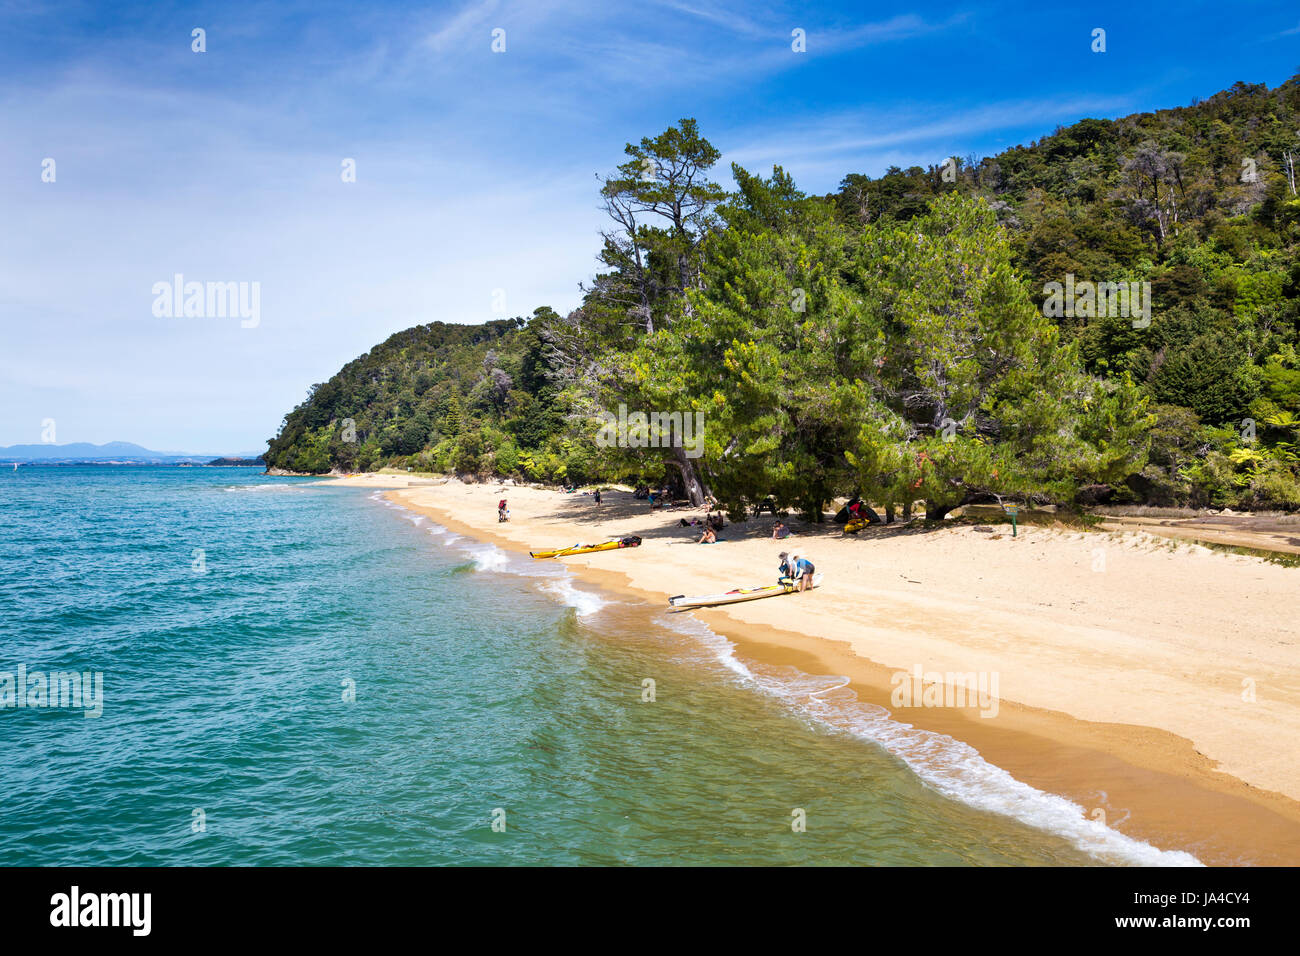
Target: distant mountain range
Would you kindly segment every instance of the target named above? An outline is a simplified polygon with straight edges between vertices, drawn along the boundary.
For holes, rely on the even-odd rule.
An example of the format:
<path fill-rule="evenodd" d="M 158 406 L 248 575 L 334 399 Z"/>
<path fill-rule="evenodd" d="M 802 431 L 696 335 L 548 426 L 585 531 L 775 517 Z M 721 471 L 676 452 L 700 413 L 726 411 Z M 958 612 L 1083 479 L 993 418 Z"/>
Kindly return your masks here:
<path fill-rule="evenodd" d="M 154 451 L 130 442 L 115 441 L 100 445 L 82 442 L 65 444 L 31 444 L 0 447 L 0 462 L 35 463 L 116 462 L 132 464 L 154 463 L 181 464 L 207 464 L 216 459 L 228 464 L 234 459 L 245 459 L 251 462 L 260 458 L 263 452 L 248 452 L 236 455 L 195 454 L 171 451 Z"/>

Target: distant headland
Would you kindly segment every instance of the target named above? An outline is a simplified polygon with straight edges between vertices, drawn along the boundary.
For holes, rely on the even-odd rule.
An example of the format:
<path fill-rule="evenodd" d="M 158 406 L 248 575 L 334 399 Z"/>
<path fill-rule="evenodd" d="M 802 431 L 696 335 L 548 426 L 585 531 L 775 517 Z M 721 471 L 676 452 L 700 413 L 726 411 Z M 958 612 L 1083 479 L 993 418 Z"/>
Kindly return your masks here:
<path fill-rule="evenodd" d="M 259 452 L 250 452 L 234 455 L 195 454 L 172 451 L 154 451 L 133 443 L 116 441 L 99 445 L 83 442 L 63 444 L 43 443 L 0 447 L 0 462 L 8 464 L 70 465 L 81 464 L 136 465 L 243 466 L 264 466 L 265 462 Z"/>

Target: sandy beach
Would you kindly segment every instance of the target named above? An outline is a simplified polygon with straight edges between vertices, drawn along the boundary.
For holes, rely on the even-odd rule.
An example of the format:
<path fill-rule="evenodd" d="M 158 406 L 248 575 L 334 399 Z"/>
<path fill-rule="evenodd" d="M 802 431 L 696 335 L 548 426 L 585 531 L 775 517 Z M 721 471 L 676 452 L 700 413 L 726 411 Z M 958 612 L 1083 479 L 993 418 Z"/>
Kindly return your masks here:
<path fill-rule="evenodd" d="M 1081 532 L 1050 522 L 978 528 L 966 523 L 926 530 L 894 524 L 847 537 L 836 524 L 817 526 L 791 519 L 793 538 L 772 541 L 770 516 L 727 527 L 716 545 L 696 545 L 697 531 L 678 522 L 703 515 L 701 509 L 654 510 L 625 491 L 606 491 L 601 507 L 589 496 L 527 487 L 374 475 L 332 480 L 336 484 L 389 489 L 390 498 L 459 532 L 518 551 L 593 543 L 633 533 L 644 538 L 641 548 L 562 558 L 580 579 L 663 606 L 671 594 L 704 594 L 775 581 L 778 552 L 799 551 L 827 576 L 816 592 L 690 612 L 732 640 L 745 658 L 799 667 L 808 673 L 845 675 L 860 699 L 886 707 L 900 720 L 962 740 L 1021 781 L 1076 802 L 1088 816 L 1164 849 L 1186 849 L 1206 863 L 1300 864 L 1300 766 L 1293 743 L 1300 735 L 1300 620 L 1295 612 L 1300 570 L 1128 529 Z M 918 670 L 923 680 L 972 673 L 995 680 L 996 706 L 968 699 L 959 706 L 900 706 L 898 692 Z M 497 524 L 496 501 L 508 498 L 512 520 Z"/>

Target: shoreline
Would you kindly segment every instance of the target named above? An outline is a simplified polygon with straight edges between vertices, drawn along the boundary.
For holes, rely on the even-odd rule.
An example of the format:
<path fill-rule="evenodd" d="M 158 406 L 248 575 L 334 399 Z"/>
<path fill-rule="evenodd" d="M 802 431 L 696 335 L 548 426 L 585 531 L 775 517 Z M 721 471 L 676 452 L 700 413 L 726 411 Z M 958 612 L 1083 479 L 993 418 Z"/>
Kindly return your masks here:
<path fill-rule="evenodd" d="M 983 719 L 973 707 L 896 708 L 890 703 L 891 679 L 899 672 L 854 645 L 789 628 L 795 597 L 692 612 L 715 632 L 734 643 L 737 656 L 763 665 L 792 667 L 809 674 L 843 674 L 861 702 L 885 707 L 897 720 L 971 745 L 990 763 L 1042 792 L 1063 796 L 1119 832 L 1165 850 L 1186 850 L 1207 864 L 1288 865 L 1300 861 L 1300 803 L 1287 794 L 1261 787 L 1223 770 L 1188 737 L 1137 722 L 1084 720 L 1061 709 L 1038 707 L 999 697 L 997 719 Z M 640 555 L 605 553 L 564 559 L 574 577 L 607 592 L 661 607 L 670 591 L 652 589 L 634 572 L 645 566 L 644 553 L 654 544 L 660 565 L 702 558 L 737 543 L 702 548 L 681 540 L 663 541 L 662 526 L 694 511 L 647 513 L 642 503 L 604 509 L 610 520 L 592 521 L 590 498 L 516 486 L 428 482 L 376 475 L 369 479 L 333 479 L 325 483 L 386 489 L 386 496 L 459 534 L 525 555 L 530 547 L 560 545 L 559 532 L 594 541 L 612 524 L 636 523 L 659 537 L 647 540 Z M 493 514 L 496 498 L 509 497 L 517 519 L 497 528 L 463 521 L 457 506 L 472 503 L 475 513 Z M 789 541 L 819 553 L 829 549 L 826 537 L 809 544 L 802 535 Z M 610 556 L 643 558 L 637 565 L 615 566 Z M 691 546 L 692 552 L 669 553 L 668 546 Z M 632 496 L 612 491 L 606 500 Z M 1254 560 L 1217 556 L 1222 561 Z M 952 534 L 942 528 L 928 536 Z M 527 509 L 516 503 L 526 497 Z"/>

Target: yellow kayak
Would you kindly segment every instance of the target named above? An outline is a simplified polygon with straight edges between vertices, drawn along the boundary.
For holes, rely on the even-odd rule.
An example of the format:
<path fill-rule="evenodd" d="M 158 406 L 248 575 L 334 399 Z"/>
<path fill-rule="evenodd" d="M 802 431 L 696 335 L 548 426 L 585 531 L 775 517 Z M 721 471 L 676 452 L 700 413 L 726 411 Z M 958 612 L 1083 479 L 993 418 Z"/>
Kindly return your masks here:
<path fill-rule="evenodd" d="M 625 538 L 594 545 L 577 545 L 567 548 L 530 552 L 530 556 L 536 559 L 553 558 L 599 552 L 639 546 L 641 542 L 640 536 L 630 536 Z"/>
<path fill-rule="evenodd" d="M 677 608 L 697 608 L 742 602 L 795 592 L 795 582 L 784 578 L 782 583 L 750 588 L 740 588 L 719 594 L 691 597 L 679 595 L 670 598 L 670 606 Z M 820 586 L 824 576 L 821 572 L 813 576 L 813 587 Z"/>

